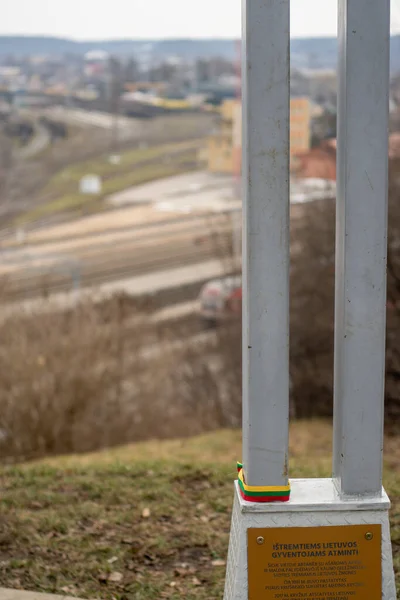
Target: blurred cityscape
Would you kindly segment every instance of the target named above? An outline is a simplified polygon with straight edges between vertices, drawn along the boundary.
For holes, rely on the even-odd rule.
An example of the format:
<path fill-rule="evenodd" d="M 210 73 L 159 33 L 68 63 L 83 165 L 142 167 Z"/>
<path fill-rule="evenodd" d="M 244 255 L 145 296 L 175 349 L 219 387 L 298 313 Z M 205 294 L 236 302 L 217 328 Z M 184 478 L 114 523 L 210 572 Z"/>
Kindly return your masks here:
<path fill-rule="evenodd" d="M 56 146 L 59 155 L 64 141 L 64 161 L 73 137 L 86 128 L 85 148 L 89 152 L 90 136 L 95 139 L 92 146 L 97 149 L 101 131 L 103 146 L 108 135 L 109 151 L 115 153 L 133 142 L 149 143 L 156 138 L 143 133 L 144 129 L 150 130 L 156 121 L 168 118 L 170 126 L 176 118 L 177 127 L 171 126 L 179 138 L 182 123 L 200 123 L 201 137 L 211 134 L 200 155 L 200 160 L 210 172 L 239 175 L 240 138 L 241 50 L 239 42 L 215 40 L 203 41 L 127 42 L 103 43 L 98 46 L 55 39 L 5 37 L 0 39 L 0 111 L 2 142 L 2 154 L 0 163 L 1 215 L 3 225 L 13 223 L 9 220 L 39 202 L 16 188 L 21 188 L 21 162 L 40 156 L 49 145 Z M 317 44 L 311 40 L 293 40 L 291 85 L 292 99 L 291 130 L 291 155 L 293 170 L 296 176 L 334 181 L 335 176 L 333 139 L 335 139 L 336 97 L 335 41 L 327 39 Z M 394 81 L 392 109 L 396 112 L 396 86 Z M 187 131 L 186 138 L 194 135 L 195 130 Z M 14 176 L 9 173 L 12 161 Z M 37 181 L 36 189 L 44 182 Z M 73 150 L 70 155 L 77 159 Z"/>
<path fill-rule="evenodd" d="M 188 189 L 186 196 L 191 196 L 189 212 L 219 211 L 225 213 L 239 208 L 241 160 L 241 44 L 237 41 L 114 42 L 88 45 L 54 39 L 3 37 L 0 41 L 0 113 L 2 150 L 0 158 L 0 220 L 4 251 L 12 252 L 8 245 L 23 242 L 24 253 L 7 258 L 2 268 L 12 281 L 29 267 L 29 280 L 34 270 L 35 283 L 26 287 L 31 294 L 39 277 L 69 279 L 57 264 L 74 264 L 79 271 L 79 287 L 92 281 L 93 262 L 77 250 L 73 233 L 69 250 L 53 244 L 43 263 L 46 247 L 42 245 L 38 262 L 38 250 L 27 242 L 45 236 L 57 239 L 59 232 L 48 227 L 73 219 L 74 233 L 83 225 L 74 221 L 89 211 L 102 213 L 105 226 L 112 218 L 104 211 L 129 202 L 132 225 L 143 222 L 138 217 L 143 211 L 133 190 L 138 184 L 161 178 L 166 190 L 171 180 L 165 177 L 191 172 L 193 181 L 203 178 L 203 184 L 190 184 L 203 190 L 203 196 Z M 307 67 L 293 66 L 291 80 L 291 165 L 293 177 L 292 198 L 294 202 L 303 202 L 323 188 L 330 193 L 335 186 L 336 74 L 332 58 L 332 40 L 321 41 L 323 52 L 318 61 L 315 57 L 318 50 L 311 40 L 296 40 L 293 64 L 307 63 Z M 130 274 L 110 267 L 104 280 Z M 149 174 L 142 177 L 136 169 L 144 160 Z M 91 219 L 86 218 L 84 228 L 89 236 Z M 168 143 L 179 144 L 169 149 L 162 146 Z M 66 167 L 79 164 L 74 173 Z M 136 149 L 136 163 L 129 154 Z M 193 260 L 203 260 L 198 251 Z M 210 195 L 209 187 L 219 190 Z"/>
<path fill-rule="evenodd" d="M 0 241 L 2 297 L 11 315 L 24 309 L 43 310 L 43 297 L 58 301 L 64 310 L 81 301 L 84 290 L 89 291 L 91 300 L 121 294 L 134 298 L 169 292 L 174 315 L 191 314 L 207 325 L 239 317 L 241 308 L 241 200 L 242 112 L 241 42 L 237 40 L 190 40 L 77 42 L 55 38 L 0 36 Z M 337 105 L 336 40 L 332 38 L 304 38 L 291 41 L 290 160 L 291 183 L 290 192 L 293 237 L 292 250 L 297 254 L 304 245 L 295 232 L 316 210 L 316 200 L 332 202 L 336 192 L 336 113 Z M 400 156 L 400 89 L 399 36 L 392 37 L 389 156 L 393 162 Z M 332 265 L 334 252 L 323 259 Z"/>
<path fill-rule="evenodd" d="M 0 254 L 1 300 L 7 304 L 4 314 L 19 314 L 23 310 L 43 311 L 43 298 L 57 302 L 63 311 L 77 305 L 88 291 L 91 301 L 122 295 L 138 300 L 159 294 L 171 297 L 163 302 L 175 317 L 185 315 L 209 326 L 241 316 L 241 205 L 242 108 L 241 43 L 237 40 L 189 40 L 78 42 L 54 38 L 5 36 L 0 37 Z M 336 193 L 336 115 L 337 103 L 336 40 L 332 38 L 308 38 L 291 40 L 290 161 L 291 182 L 292 253 L 305 257 L 304 244 L 297 232 L 326 200 L 330 204 Z M 389 156 L 393 162 L 400 156 L 400 87 L 399 36 L 392 37 Z M 323 261 L 332 266 L 335 252 L 331 248 Z"/>

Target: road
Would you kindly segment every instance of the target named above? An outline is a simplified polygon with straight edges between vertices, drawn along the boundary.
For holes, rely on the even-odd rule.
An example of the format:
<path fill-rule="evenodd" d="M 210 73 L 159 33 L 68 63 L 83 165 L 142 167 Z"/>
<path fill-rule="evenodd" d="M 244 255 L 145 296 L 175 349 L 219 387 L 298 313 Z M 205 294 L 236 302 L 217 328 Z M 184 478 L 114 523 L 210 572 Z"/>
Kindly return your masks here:
<path fill-rule="evenodd" d="M 16 155 L 17 159 L 25 160 L 31 158 L 35 156 L 41 152 L 47 147 L 50 142 L 50 135 L 47 129 L 40 124 L 35 122 L 35 133 L 31 141 L 26 146 L 21 148 L 16 151 Z"/>
<path fill-rule="evenodd" d="M 146 125 L 145 121 L 137 119 L 132 119 L 121 116 L 117 118 L 110 114 L 97 111 L 87 111 L 80 109 L 67 108 L 59 106 L 58 107 L 49 108 L 44 111 L 47 116 L 52 119 L 64 121 L 70 124 L 85 127 L 96 127 L 110 132 L 116 128 L 119 141 L 128 140 L 134 138 L 139 138 L 146 132 Z"/>
<path fill-rule="evenodd" d="M 204 113 L 159 116 L 152 119 L 140 119 L 128 117 L 121 115 L 117 117 L 109 113 L 97 111 L 90 111 L 74 108 L 67 108 L 63 106 L 57 106 L 43 111 L 46 116 L 83 128 L 95 128 L 114 135 L 120 143 L 131 141 L 154 143 L 168 142 L 174 140 L 194 139 L 198 137 L 202 137 L 212 130 L 214 118 L 212 114 Z"/>

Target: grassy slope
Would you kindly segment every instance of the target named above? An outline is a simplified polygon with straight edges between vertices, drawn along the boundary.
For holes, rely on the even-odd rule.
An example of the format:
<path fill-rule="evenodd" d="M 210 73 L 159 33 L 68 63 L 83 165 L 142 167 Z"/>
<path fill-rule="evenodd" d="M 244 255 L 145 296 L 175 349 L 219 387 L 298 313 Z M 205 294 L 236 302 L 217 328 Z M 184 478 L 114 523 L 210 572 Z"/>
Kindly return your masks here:
<path fill-rule="evenodd" d="M 196 163 L 198 141 L 167 144 L 126 151 L 120 154 L 120 162 L 116 165 L 109 163 L 109 155 L 103 154 L 99 158 L 86 161 L 63 169 L 54 175 L 42 191 L 41 195 L 48 199 L 20 216 L 17 221 L 18 224 L 28 223 L 48 216 L 67 211 L 82 209 L 87 205 L 93 205 L 95 200 L 99 208 L 101 199 L 110 194 L 115 193 L 129 187 L 164 177 L 175 175 L 189 170 L 187 163 Z M 103 184 L 102 193 L 96 196 L 79 194 L 79 183 L 82 177 L 87 174 L 95 174 L 102 178 Z M 169 162 L 164 162 L 164 157 L 169 157 Z"/>
<path fill-rule="evenodd" d="M 232 482 L 235 477 L 235 461 L 241 453 L 239 432 L 225 431 L 186 440 L 145 443 L 92 455 L 59 458 L 17 467 L 6 467 L 0 470 L 0 487 L 2 494 L 0 509 L 0 585 L 52 592 L 64 592 L 84 597 L 135 600 L 167 598 L 203 600 L 222 597 L 232 498 Z M 294 423 L 291 432 L 291 477 L 329 475 L 331 427 L 326 422 Z M 399 589 L 400 585 L 400 451 L 399 439 L 387 439 L 385 473 L 385 484 L 392 497 L 392 535 Z"/>

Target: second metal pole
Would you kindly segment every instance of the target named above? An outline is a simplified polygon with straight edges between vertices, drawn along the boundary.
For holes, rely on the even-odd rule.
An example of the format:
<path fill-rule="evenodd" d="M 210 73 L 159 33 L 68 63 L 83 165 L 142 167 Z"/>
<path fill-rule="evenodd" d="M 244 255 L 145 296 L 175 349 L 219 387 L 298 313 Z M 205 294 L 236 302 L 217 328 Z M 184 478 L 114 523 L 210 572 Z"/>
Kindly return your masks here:
<path fill-rule="evenodd" d="M 390 0 L 339 0 L 339 83 L 338 106 L 338 173 L 336 259 L 335 371 L 334 444 L 333 469 L 339 491 L 344 495 L 380 495 L 382 483 L 383 415 L 385 360 L 386 272 L 388 165 L 389 52 Z"/>

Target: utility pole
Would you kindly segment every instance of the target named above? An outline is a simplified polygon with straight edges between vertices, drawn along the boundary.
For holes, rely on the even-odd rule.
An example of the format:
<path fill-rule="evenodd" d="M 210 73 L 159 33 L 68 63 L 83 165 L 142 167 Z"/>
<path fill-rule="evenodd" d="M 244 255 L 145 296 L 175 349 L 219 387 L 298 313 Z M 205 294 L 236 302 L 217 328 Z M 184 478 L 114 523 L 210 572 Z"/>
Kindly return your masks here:
<path fill-rule="evenodd" d="M 120 73 L 120 64 L 117 58 L 110 57 L 109 63 L 108 90 L 110 112 L 112 117 L 111 132 L 111 152 L 113 155 L 117 155 L 119 151 L 119 123 L 120 101 L 120 84 L 121 80 Z"/>

